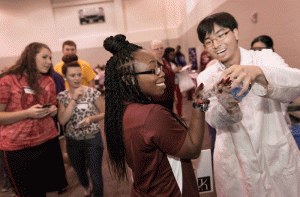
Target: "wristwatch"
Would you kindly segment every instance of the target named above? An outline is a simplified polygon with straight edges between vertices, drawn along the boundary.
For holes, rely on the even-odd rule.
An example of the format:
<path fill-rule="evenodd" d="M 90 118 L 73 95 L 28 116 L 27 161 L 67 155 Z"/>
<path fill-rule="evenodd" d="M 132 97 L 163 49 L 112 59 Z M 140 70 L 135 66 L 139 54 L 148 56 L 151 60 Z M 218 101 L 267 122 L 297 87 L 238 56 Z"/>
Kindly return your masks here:
<path fill-rule="evenodd" d="M 192 105 L 193 107 L 194 108 L 199 110 L 203 112 L 206 112 L 208 109 L 208 105 L 210 104 L 206 103 L 201 102 L 203 103 L 196 102 L 194 101 Z"/>

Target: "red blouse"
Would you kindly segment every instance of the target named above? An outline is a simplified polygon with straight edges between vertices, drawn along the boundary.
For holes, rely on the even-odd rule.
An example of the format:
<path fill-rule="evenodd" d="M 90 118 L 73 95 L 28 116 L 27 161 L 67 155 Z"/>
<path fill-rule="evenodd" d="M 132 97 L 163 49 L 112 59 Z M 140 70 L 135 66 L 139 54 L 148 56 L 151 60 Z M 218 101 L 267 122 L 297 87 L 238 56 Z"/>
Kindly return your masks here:
<path fill-rule="evenodd" d="M 34 98 L 33 94 L 24 87 L 28 87 L 28 78 L 24 74 L 20 81 L 19 76 L 13 75 L 8 75 L 0 78 L 0 104 L 7 104 L 5 112 L 15 112 L 27 109 L 34 105 L 39 104 L 43 105 L 44 104 L 51 103 L 55 106 L 57 104 L 56 97 L 56 93 L 55 84 L 52 78 L 48 76 L 41 75 L 38 81 L 41 88 L 41 94 L 39 102 Z M 39 119 L 25 119 L 12 124 L 6 125 L 0 125 L 0 149 L 8 151 L 18 150 L 26 148 L 35 146 L 43 143 L 57 136 L 58 134 L 52 117 L 46 116 L 45 118 Z"/>

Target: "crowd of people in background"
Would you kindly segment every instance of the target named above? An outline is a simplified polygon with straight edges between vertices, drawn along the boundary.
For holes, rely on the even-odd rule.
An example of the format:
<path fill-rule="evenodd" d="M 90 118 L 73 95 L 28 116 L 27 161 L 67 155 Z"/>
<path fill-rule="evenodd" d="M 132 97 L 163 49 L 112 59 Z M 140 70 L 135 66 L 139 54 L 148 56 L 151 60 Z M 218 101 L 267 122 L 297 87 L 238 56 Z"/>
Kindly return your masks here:
<path fill-rule="evenodd" d="M 178 74 L 181 70 L 182 67 L 176 63 L 175 58 L 176 58 L 175 53 L 175 49 L 170 47 L 167 47 L 164 52 L 164 53 L 163 57 L 170 66 L 175 74 L 174 85 L 175 83 L 174 90 L 175 95 L 174 98 L 174 103 L 176 107 L 176 111 L 178 116 L 181 117 L 183 116 L 182 107 L 183 97 L 182 99 L 182 94 L 179 88 L 179 78 Z"/>
<path fill-rule="evenodd" d="M 273 41 L 270 36 L 262 35 L 254 39 L 250 51 L 238 46 L 239 35 L 238 24 L 233 16 L 225 12 L 221 12 L 205 17 L 198 26 L 197 33 L 203 47 L 197 72 L 197 82 L 193 90 L 191 117 L 187 126 L 183 111 L 183 98 L 190 93 L 181 91 L 179 87 L 180 78 L 179 74 L 189 63 L 179 45 L 174 48 L 165 46 L 162 40 L 152 40 L 148 51 L 137 45 L 127 41 L 125 36 L 121 34 L 106 38 L 102 46 L 113 55 L 105 65 L 97 65 L 94 69 L 88 62 L 78 59 L 76 43 L 70 40 L 65 41 L 62 45 L 63 60 L 52 67 L 52 53 L 49 47 L 42 43 L 34 42 L 26 46 L 20 57 L 14 65 L 4 69 L 0 75 L 0 155 L 1 169 L 4 173 L 5 179 L 4 193 L 12 186 L 14 194 L 19 197 L 35 196 L 42 197 L 48 192 L 66 193 L 68 184 L 59 139 L 62 135 L 66 140 L 66 150 L 71 164 L 84 191 L 84 197 L 103 197 L 102 161 L 104 148 L 99 121 L 103 120 L 111 170 L 121 180 L 127 179 L 129 174 L 128 165 L 132 171 L 133 185 L 131 191 L 133 196 L 199 196 L 198 189 L 192 164 L 190 160 L 199 157 L 203 142 L 206 123 L 211 139 L 212 161 L 217 193 L 221 196 L 300 196 L 300 152 L 290 132 L 291 124 L 287 111 L 287 104 L 300 95 L 300 71 L 289 67 L 279 55 L 275 53 Z M 231 92 L 240 86 L 238 96 L 243 95 L 243 99 L 239 99 Z"/>

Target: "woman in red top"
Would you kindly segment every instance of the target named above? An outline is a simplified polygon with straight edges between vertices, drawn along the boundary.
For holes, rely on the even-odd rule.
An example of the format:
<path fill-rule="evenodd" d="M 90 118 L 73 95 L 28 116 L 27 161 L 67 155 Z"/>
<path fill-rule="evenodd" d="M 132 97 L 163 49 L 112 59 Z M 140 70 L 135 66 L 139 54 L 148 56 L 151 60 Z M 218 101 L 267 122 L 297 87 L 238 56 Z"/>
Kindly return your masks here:
<path fill-rule="evenodd" d="M 189 128 L 182 122 L 174 112 L 169 109 L 158 104 L 154 104 L 153 97 L 157 97 L 163 95 L 166 88 L 165 81 L 165 75 L 158 63 L 154 55 L 138 46 L 127 41 L 125 35 L 118 35 L 106 38 L 104 42 L 104 48 L 114 54 L 106 64 L 106 71 L 105 85 L 106 89 L 105 106 L 105 129 L 108 151 L 111 163 L 111 168 L 115 173 L 119 179 L 127 179 L 127 171 L 126 164 L 132 169 L 133 184 L 130 196 L 141 197 L 159 196 L 164 197 L 184 197 L 199 196 L 195 175 L 190 159 L 197 158 L 200 153 L 203 141 L 204 127 L 204 109 L 200 110 L 192 109 L 192 115 Z M 199 86 L 197 92 L 204 86 Z"/>
<path fill-rule="evenodd" d="M 51 76 L 53 70 L 52 65 L 52 55 L 48 46 L 44 44 L 34 42 L 27 46 L 16 63 L 5 72 L 0 75 L 0 148 L 4 153 L 4 158 L 9 176 L 16 192 L 19 197 L 46 196 L 46 192 L 59 191 L 66 187 L 67 185 L 61 151 L 58 138 L 58 133 L 54 123 L 53 118 L 57 114 L 56 101 L 55 84 Z"/>
<path fill-rule="evenodd" d="M 174 72 L 175 74 L 175 81 L 174 79 L 175 85 L 175 93 L 176 99 L 175 103 L 177 114 L 178 116 L 182 117 L 182 94 L 179 88 L 179 78 L 178 74 L 180 71 L 182 67 L 178 65 L 177 64 L 174 59 L 175 59 L 175 49 L 171 47 L 167 47 L 165 50 L 163 57 L 167 62 L 170 66 Z"/>
<path fill-rule="evenodd" d="M 200 57 L 200 67 L 198 72 L 202 72 L 206 67 L 206 66 L 212 59 L 212 58 L 208 52 L 204 50 L 201 54 Z"/>
<path fill-rule="evenodd" d="M 166 59 L 163 58 L 164 52 L 164 47 L 165 49 L 163 42 L 160 40 L 153 40 L 150 44 L 150 46 L 152 53 L 156 59 L 159 66 L 162 66 L 163 71 L 165 74 L 165 83 L 166 87 L 163 95 L 153 97 L 152 100 L 153 98 L 154 103 L 159 104 L 173 111 L 174 100 L 175 82 L 175 73 L 172 69 L 171 66 Z"/>

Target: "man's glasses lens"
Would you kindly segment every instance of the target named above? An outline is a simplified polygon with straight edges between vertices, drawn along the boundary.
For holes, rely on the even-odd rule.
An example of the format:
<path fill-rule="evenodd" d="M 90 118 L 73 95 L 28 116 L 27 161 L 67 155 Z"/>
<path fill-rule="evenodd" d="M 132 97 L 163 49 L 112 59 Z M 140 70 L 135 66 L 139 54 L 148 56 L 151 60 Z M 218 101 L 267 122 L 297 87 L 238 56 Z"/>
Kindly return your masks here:
<path fill-rule="evenodd" d="M 213 40 L 216 40 L 218 42 L 223 41 L 226 37 L 229 32 L 230 32 L 230 30 L 228 31 L 223 33 L 219 35 L 214 39 L 207 39 L 204 43 L 205 46 L 208 47 L 212 47 L 213 43 Z"/>

